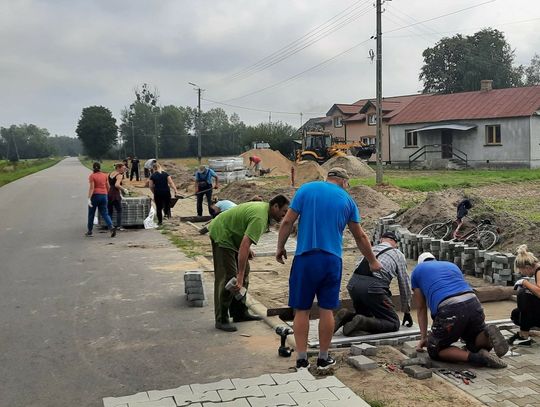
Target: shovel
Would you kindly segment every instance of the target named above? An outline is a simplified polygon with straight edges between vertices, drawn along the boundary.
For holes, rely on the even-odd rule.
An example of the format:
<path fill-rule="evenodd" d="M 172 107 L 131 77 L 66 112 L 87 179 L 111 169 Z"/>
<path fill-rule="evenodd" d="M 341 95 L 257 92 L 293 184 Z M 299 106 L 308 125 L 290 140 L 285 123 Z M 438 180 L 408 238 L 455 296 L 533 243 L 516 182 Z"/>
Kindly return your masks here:
<path fill-rule="evenodd" d="M 186 196 L 180 195 L 176 195 L 175 198 L 180 199 L 185 199 L 190 198 L 197 195 L 205 193 L 212 190 L 214 188 L 210 188 L 208 189 L 191 194 Z"/>

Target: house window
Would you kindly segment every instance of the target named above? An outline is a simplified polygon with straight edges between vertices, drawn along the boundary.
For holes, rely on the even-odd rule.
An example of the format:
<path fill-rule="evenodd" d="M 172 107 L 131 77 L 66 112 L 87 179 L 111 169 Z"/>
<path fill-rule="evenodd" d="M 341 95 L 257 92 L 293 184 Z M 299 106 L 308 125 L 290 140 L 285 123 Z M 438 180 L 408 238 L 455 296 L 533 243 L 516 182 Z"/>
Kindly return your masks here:
<path fill-rule="evenodd" d="M 418 132 L 416 131 L 406 131 L 405 134 L 405 147 L 417 147 L 418 145 Z"/>
<path fill-rule="evenodd" d="M 338 116 L 336 117 L 334 117 L 334 127 L 338 128 L 343 126 L 342 117 Z"/>
<path fill-rule="evenodd" d="M 486 144 L 489 145 L 500 145 L 501 143 L 501 132 L 500 125 L 487 125 L 485 126 L 486 132 Z"/>
<path fill-rule="evenodd" d="M 372 126 L 377 124 L 377 119 L 376 114 L 369 114 L 368 117 L 368 125 L 370 125 Z"/>
<path fill-rule="evenodd" d="M 371 137 L 362 137 L 361 140 L 362 143 L 366 145 L 374 145 L 375 143 L 375 138 Z"/>

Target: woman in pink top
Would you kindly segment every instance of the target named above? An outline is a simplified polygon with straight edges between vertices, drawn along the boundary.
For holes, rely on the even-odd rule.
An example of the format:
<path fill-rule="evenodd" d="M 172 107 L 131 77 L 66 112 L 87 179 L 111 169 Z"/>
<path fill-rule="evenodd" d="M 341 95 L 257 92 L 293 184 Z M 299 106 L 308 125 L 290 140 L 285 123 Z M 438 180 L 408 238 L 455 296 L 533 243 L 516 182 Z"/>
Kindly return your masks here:
<path fill-rule="evenodd" d="M 101 168 L 100 163 L 96 162 L 93 165 L 93 172 L 89 177 L 88 208 L 88 216 L 87 231 L 85 236 L 89 237 L 93 236 L 93 223 L 96 209 L 99 209 L 99 212 L 103 218 L 107 225 L 112 237 L 115 237 L 116 233 L 116 229 L 113 225 L 107 209 L 107 196 L 109 188 L 108 178 L 107 174 L 101 172 Z"/>

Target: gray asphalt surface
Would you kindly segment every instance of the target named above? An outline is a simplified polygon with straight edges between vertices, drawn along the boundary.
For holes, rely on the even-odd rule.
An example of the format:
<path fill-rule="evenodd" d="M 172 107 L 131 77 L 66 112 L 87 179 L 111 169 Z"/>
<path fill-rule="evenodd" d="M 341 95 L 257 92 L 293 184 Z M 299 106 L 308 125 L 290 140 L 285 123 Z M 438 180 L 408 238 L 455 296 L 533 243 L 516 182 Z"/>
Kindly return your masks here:
<path fill-rule="evenodd" d="M 294 361 L 276 357 L 279 340 L 263 322 L 242 323 L 239 333 L 224 333 L 213 328 L 213 305 L 203 308 L 189 308 L 185 306 L 182 266 L 190 261 L 156 230 L 137 229 L 121 232 L 113 239 L 95 229 L 94 238 L 85 238 L 87 178 L 90 172 L 74 158 L 69 158 L 55 166 L 0 188 L 0 406 L 102 406 L 102 397 L 129 395 L 139 391 L 174 388 L 184 384 L 209 382 L 228 377 L 251 377 L 270 372 L 285 372 Z M 211 295 L 211 276 L 207 276 L 207 291 Z"/>

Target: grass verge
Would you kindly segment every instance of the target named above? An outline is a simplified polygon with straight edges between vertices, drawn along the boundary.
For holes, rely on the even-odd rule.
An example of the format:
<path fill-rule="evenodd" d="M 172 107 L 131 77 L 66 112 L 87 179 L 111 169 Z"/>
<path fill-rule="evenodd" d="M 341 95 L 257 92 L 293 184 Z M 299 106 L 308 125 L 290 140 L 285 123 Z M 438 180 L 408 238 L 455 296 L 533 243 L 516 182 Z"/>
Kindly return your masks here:
<path fill-rule="evenodd" d="M 171 242 L 183 252 L 187 257 L 192 258 L 197 256 L 204 255 L 204 251 L 200 248 L 196 242 L 190 239 L 183 238 L 177 235 L 173 234 L 170 230 L 164 228 L 161 229 L 161 233 L 167 236 Z"/>
<path fill-rule="evenodd" d="M 540 180 L 540 169 L 514 169 L 508 170 L 502 169 L 500 170 L 473 170 L 451 171 L 450 170 L 430 171 L 388 170 L 384 172 L 384 182 L 389 185 L 411 190 L 427 192 L 432 191 L 438 191 L 450 188 L 466 188 L 501 183 L 509 183 Z M 351 179 L 351 186 L 362 184 L 369 186 L 375 186 L 375 177 L 365 179 Z"/>
<path fill-rule="evenodd" d="M 4 160 L 0 160 L 0 186 L 2 186 L 26 176 L 50 167 L 58 163 L 62 159 L 58 157 L 52 157 L 54 158 L 32 159 L 19 161 L 14 163 Z"/>

